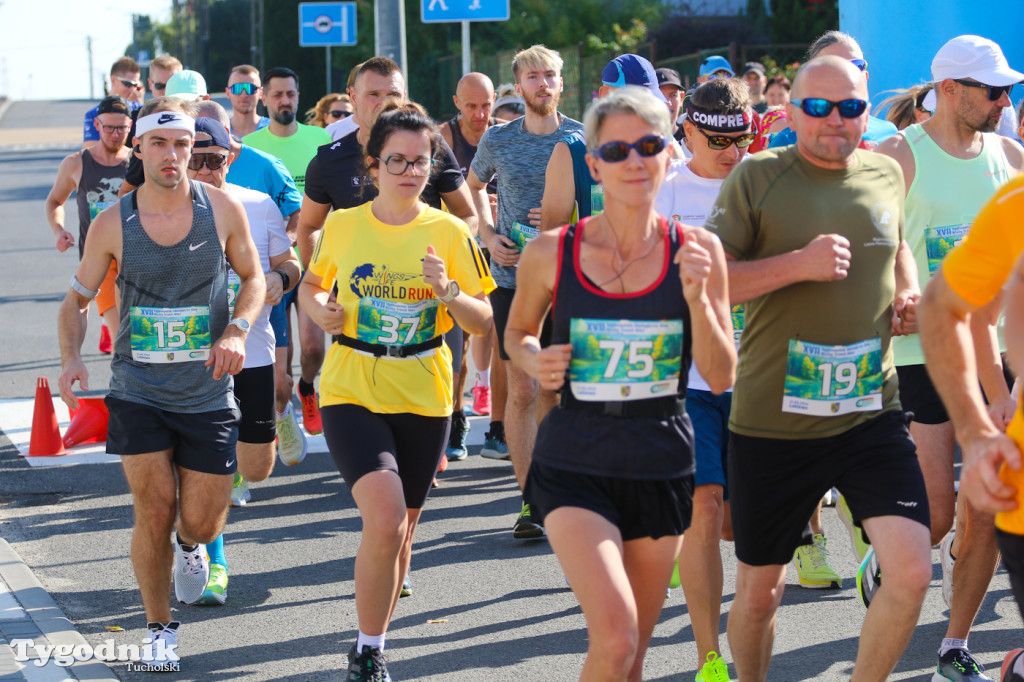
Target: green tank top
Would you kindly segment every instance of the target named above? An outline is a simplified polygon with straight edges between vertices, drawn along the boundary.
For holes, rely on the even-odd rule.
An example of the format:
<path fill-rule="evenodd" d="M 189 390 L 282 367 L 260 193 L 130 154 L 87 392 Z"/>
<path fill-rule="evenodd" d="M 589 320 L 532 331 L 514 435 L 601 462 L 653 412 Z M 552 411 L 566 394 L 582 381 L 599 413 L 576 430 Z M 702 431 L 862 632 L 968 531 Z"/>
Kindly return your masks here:
<path fill-rule="evenodd" d="M 902 131 L 913 153 L 916 168 L 914 180 L 906 196 L 905 209 L 905 238 L 913 253 L 917 265 L 919 281 L 922 292 L 949 251 L 963 239 L 976 215 L 992 195 L 1015 174 L 995 133 L 984 134 L 983 149 L 975 159 L 961 159 L 949 155 L 938 146 L 920 124 L 914 124 Z M 924 364 L 924 358 L 918 334 L 893 338 L 896 366 Z"/>

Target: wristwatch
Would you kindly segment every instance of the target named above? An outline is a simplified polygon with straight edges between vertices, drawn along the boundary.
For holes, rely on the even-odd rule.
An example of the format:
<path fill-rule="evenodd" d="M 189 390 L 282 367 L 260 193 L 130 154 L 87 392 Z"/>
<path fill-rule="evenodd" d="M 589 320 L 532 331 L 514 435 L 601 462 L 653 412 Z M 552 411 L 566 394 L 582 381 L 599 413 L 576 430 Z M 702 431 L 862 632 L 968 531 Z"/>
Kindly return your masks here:
<path fill-rule="evenodd" d="M 244 333 L 248 333 L 250 329 L 250 323 L 246 319 L 242 318 L 234 318 L 229 321 L 228 325 L 236 326 L 239 329 Z"/>
<path fill-rule="evenodd" d="M 445 304 L 449 304 L 452 301 L 459 295 L 460 291 L 459 285 L 453 280 L 449 280 L 448 291 L 445 295 L 439 297 L 439 301 Z"/>

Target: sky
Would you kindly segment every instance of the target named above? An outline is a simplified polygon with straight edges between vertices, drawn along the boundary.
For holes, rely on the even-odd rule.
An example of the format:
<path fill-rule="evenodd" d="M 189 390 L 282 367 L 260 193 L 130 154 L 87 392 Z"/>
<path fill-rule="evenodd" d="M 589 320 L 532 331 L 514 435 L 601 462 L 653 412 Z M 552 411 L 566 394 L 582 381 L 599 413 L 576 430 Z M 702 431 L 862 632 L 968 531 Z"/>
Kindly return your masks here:
<path fill-rule="evenodd" d="M 155 21 L 167 22 L 170 16 L 171 0 L 125 0 L 119 3 L 106 0 L 0 0 L 0 96 L 5 95 L 15 100 L 66 99 L 90 99 L 90 76 L 93 84 L 93 99 L 100 99 L 103 95 L 103 75 L 109 72 L 110 65 L 122 54 L 132 41 L 132 13 L 147 14 Z M 93 74 L 89 73 L 86 38 L 92 36 Z"/>

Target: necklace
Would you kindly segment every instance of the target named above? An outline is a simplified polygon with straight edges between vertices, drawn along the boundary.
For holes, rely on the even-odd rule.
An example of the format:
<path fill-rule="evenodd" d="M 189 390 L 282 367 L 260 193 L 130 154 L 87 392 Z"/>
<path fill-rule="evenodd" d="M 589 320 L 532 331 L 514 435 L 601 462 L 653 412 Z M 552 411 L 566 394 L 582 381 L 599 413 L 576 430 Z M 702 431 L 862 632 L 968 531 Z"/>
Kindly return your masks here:
<path fill-rule="evenodd" d="M 616 276 L 601 284 L 601 287 L 614 281 L 619 280 L 624 293 L 625 289 L 622 278 L 626 270 L 632 265 L 643 260 L 652 253 L 657 246 L 659 242 L 657 238 L 653 240 L 649 248 L 641 255 L 627 261 L 623 259 L 620 250 L 620 241 L 617 232 L 605 212 L 601 216 L 607 225 L 612 235 L 614 248 L 613 252 L 618 265 L 612 264 L 612 269 L 616 272 Z"/>

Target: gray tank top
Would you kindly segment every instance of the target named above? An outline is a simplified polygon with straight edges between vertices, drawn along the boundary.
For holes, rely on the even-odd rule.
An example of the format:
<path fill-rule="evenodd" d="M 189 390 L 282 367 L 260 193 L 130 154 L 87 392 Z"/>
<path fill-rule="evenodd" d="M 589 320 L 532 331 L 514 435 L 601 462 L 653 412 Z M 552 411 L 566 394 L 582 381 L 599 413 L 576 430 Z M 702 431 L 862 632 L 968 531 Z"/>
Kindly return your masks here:
<path fill-rule="evenodd" d="M 79 238 L 78 243 L 80 259 L 83 254 L 88 228 L 99 212 L 116 203 L 118 199 L 118 194 L 126 174 L 127 160 L 111 166 L 102 165 L 86 150 L 82 150 L 81 155 L 82 165 L 81 178 L 77 188 L 76 198 L 79 218 Z"/>
<path fill-rule="evenodd" d="M 205 365 L 212 343 L 222 335 L 228 320 L 227 273 L 225 255 L 220 243 L 208 195 L 203 184 L 190 181 L 193 209 L 193 222 L 188 236 L 172 246 L 162 246 L 151 239 L 140 222 L 135 191 L 120 199 L 122 230 L 122 255 L 117 280 L 120 291 L 120 324 L 111 366 L 110 396 L 124 400 L 149 405 L 173 412 L 198 413 L 233 407 L 230 375 L 214 381 L 211 368 Z"/>

